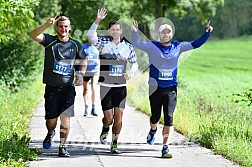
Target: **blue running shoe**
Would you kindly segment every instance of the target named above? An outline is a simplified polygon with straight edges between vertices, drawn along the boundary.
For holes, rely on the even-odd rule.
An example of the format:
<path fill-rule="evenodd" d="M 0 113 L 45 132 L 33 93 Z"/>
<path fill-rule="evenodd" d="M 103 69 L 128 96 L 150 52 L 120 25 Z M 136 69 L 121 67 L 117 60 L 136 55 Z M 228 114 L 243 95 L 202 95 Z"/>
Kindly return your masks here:
<path fill-rule="evenodd" d="M 147 142 L 148 144 L 153 145 L 154 144 L 156 131 L 152 131 L 150 130 L 147 137 Z"/>
<path fill-rule="evenodd" d="M 52 144 L 51 145 L 52 138 L 53 138 L 55 134 L 55 129 L 52 134 L 47 134 L 47 135 L 43 142 L 43 148 L 48 149 L 50 148 Z"/>
<path fill-rule="evenodd" d="M 162 157 L 165 158 L 172 158 L 172 155 L 169 151 L 168 147 L 163 147 L 162 152 Z"/>
<path fill-rule="evenodd" d="M 62 146 L 59 146 L 59 152 L 58 156 L 61 157 L 70 157 L 70 155 L 68 151 L 66 149 L 64 145 L 60 145 Z"/>

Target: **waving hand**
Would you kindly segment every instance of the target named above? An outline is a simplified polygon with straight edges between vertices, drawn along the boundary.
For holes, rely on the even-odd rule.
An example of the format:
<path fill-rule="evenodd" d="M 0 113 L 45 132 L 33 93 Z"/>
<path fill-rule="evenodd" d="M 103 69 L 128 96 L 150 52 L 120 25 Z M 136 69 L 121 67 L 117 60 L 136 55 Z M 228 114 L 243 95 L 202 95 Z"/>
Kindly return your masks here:
<path fill-rule="evenodd" d="M 103 8 L 99 9 L 98 10 L 96 19 L 96 23 L 100 24 L 98 23 L 105 18 L 107 14 L 107 9 Z"/>
<path fill-rule="evenodd" d="M 210 21 L 209 20 L 206 26 L 206 32 L 212 32 L 213 31 L 213 27 L 210 25 Z"/>

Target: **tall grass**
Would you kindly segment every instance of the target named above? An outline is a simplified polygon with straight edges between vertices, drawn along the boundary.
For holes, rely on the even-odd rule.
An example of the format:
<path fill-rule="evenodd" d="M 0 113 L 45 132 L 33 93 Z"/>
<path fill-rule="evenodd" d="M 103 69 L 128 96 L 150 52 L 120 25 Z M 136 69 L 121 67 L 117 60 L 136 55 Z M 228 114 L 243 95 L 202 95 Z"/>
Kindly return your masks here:
<path fill-rule="evenodd" d="M 28 128 L 29 126 L 29 119 L 36 106 L 38 102 L 42 100 L 43 86 L 41 83 L 41 78 L 40 76 L 36 82 L 30 83 L 31 85 L 22 88 L 21 92 L 15 93 L 11 92 L 7 89 L 1 88 L 0 91 L 0 152 L 0 162 L 1 166 L 26 166 L 26 162 L 32 159 L 37 155 L 37 151 L 33 149 L 29 149 L 28 146 L 30 140 Z"/>
<path fill-rule="evenodd" d="M 251 108 L 242 103 L 234 103 L 236 97 L 232 94 L 245 92 L 251 88 L 252 75 L 252 70 L 251 66 L 252 62 L 251 56 L 252 50 L 252 38 L 243 38 L 218 41 L 208 41 L 205 45 L 189 54 L 187 54 L 192 56 L 182 55 L 184 61 L 180 65 L 178 75 L 179 81 L 178 98 L 178 102 L 174 118 L 174 125 L 177 130 L 186 135 L 193 141 L 197 142 L 208 148 L 210 148 L 216 152 L 238 163 L 243 166 L 252 166 L 252 130 L 251 126 L 252 120 Z M 143 109 L 150 115 L 149 103 L 147 101 L 143 103 L 143 99 L 148 99 L 148 89 L 145 82 L 148 75 L 144 75 L 138 74 L 137 79 L 133 78 L 129 85 L 129 99 L 128 101 L 142 110 L 143 106 L 147 107 L 148 109 Z M 138 88 L 141 92 L 137 93 Z M 146 93 L 143 93 L 143 88 Z"/>

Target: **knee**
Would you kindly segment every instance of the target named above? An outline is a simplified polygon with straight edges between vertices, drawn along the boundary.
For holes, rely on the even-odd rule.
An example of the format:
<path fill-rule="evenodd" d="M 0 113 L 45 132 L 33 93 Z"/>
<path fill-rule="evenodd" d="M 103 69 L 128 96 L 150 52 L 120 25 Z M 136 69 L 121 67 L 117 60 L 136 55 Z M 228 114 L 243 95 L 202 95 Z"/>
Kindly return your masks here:
<path fill-rule="evenodd" d="M 84 97 L 88 92 L 88 89 L 84 89 L 83 94 Z"/>
<path fill-rule="evenodd" d="M 47 128 L 51 129 L 55 129 L 57 125 L 57 118 L 55 119 L 48 119 L 46 122 L 46 124 Z"/>
<path fill-rule="evenodd" d="M 167 119 L 164 120 L 164 125 L 167 126 L 173 126 L 173 117 L 169 116 L 168 115 Z"/>
<path fill-rule="evenodd" d="M 150 118 L 150 122 L 153 124 L 155 124 L 159 122 L 160 116 L 159 117 L 157 116 L 151 116 Z"/>
<path fill-rule="evenodd" d="M 114 120 L 114 124 L 117 125 L 121 125 L 122 123 L 122 119 L 120 118 L 115 118 Z"/>
<path fill-rule="evenodd" d="M 104 117 L 103 120 L 104 123 L 108 125 L 112 125 L 113 121 L 113 117 Z"/>

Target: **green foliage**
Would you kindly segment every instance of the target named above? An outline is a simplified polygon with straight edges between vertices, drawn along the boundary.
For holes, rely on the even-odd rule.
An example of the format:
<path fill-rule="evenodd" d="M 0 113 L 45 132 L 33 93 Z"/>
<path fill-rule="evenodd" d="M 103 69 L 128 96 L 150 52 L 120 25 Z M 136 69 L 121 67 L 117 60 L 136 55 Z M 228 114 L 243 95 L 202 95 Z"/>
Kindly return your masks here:
<path fill-rule="evenodd" d="M 182 1 L 178 1 L 176 8 L 173 9 L 173 12 L 178 15 L 180 16 L 184 16 L 190 13 L 194 13 L 197 17 L 202 23 L 206 23 L 208 19 L 210 16 L 214 16 L 216 13 L 217 7 L 222 6 L 223 6 L 224 2 L 224 0 L 204 0 L 198 1 L 180 0 Z"/>
<path fill-rule="evenodd" d="M 239 103 L 243 102 L 247 104 L 247 106 L 251 106 L 252 104 L 252 89 L 249 89 L 249 90 L 242 93 L 235 93 L 233 94 L 235 99 L 235 101 L 234 99 L 235 103 Z"/>
<path fill-rule="evenodd" d="M 10 135 L 7 137 L 6 135 L 6 139 L 1 141 L 2 143 L 0 144 L 2 144 L 0 152 L 0 156 L 3 160 L 13 160 L 19 162 L 25 162 L 31 160 L 38 155 L 38 150 L 34 149 L 29 149 L 28 147 L 30 140 L 31 139 L 26 135 L 20 136 L 16 133 L 14 133 Z"/>
<path fill-rule="evenodd" d="M 168 15 L 170 20 L 172 20 L 175 26 L 175 34 L 173 38 L 174 40 L 183 41 L 191 41 L 196 39 L 204 33 L 206 23 L 202 24 L 198 21 L 196 15 L 192 13 L 190 13 L 187 15 L 183 17 L 179 17 L 174 14 L 171 11 L 166 14 Z M 214 24 L 213 26 L 215 26 Z M 186 26 L 186 30 L 185 28 Z"/>
<path fill-rule="evenodd" d="M 41 53 L 37 51 L 31 47 L 32 41 L 30 40 L 25 41 L 21 42 L 21 41 L 17 39 L 15 40 L 11 40 L 8 44 L 0 43 L 0 51 L 1 49 L 0 60 L 1 58 L 0 65 L 1 68 L 0 73 L 0 84 L 2 87 L 6 87 L 13 91 L 15 91 L 19 90 L 20 85 L 30 81 L 31 79 L 30 75 L 34 75 L 37 71 L 41 69 L 38 64 L 41 59 L 41 57 L 37 56 Z"/>
<path fill-rule="evenodd" d="M 251 27 L 252 19 L 251 17 L 252 13 L 252 1 L 250 0 L 225 0 L 225 3 L 223 8 L 218 8 L 216 16 L 209 19 L 212 20 L 212 24 L 215 25 L 215 29 L 219 31 L 215 31 L 216 36 L 223 37 L 237 37 L 243 35 L 251 35 L 252 33 Z"/>
<path fill-rule="evenodd" d="M 17 93 L 13 93 L 7 89 L 6 90 L 0 89 L 0 127 L 1 125 L 0 134 L 0 163 L 4 166 L 24 166 L 27 161 L 31 160 L 38 154 L 37 150 L 32 149 L 28 148 L 28 146 L 30 139 L 28 132 L 29 123 L 29 119 L 34 109 L 37 105 L 37 103 L 41 101 L 43 96 L 43 89 L 41 89 L 42 85 L 41 81 L 41 77 L 38 77 L 36 82 L 34 82 L 28 87 L 21 90 Z"/>
<path fill-rule="evenodd" d="M 14 39 L 19 35 L 19 39 L 23 39 L 23 35 L 22 35 L 32 24 L 33 26 L 33 10 L 32 12 L 33 6 L 37 4 L 38 0 L 0 0 L 0 20 L 1 18 L 0 27 L 0 42 L 2 42 L 7 43 L 9 40 Z"/>
<path fill-rule="evenodd" d="M 34 12 L 34 19 L 37 25 L 43 24 L 45 22 L 50 18 L 55 16 L 56 14 L 60 14 L 61 12 L 61 5 L 60 7 L 59 2 L 62 0 L 39 0 L 39 1 L 36 5 L 33 10 Z"/>
<path fill-rule="evenodd" d="M 30 80 L 29 76 L 32 74 L 37 67 L 38 57 L 37 58 L 38 52 L 34 52 L 31 44 L 31 40 L 28 40 L 27 32 L 30 27 L 34 24 L 33 17 L 33 13 L 32 9 L 38 2 L 38 0 L 0 0 L 1 5 L 0 8 L 0 16 L 1 20 L 0 27 L 0 60 L 1 58 L 0 67 L 0 89 L 8 88 L 14 91 L 18 90 L 20 85 L 25 83 Z"/>

